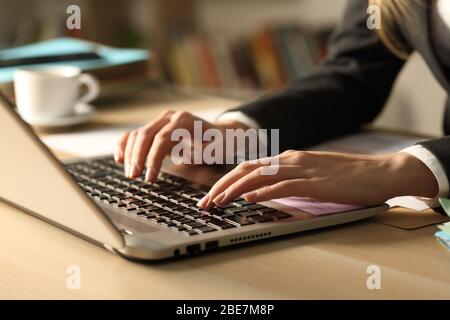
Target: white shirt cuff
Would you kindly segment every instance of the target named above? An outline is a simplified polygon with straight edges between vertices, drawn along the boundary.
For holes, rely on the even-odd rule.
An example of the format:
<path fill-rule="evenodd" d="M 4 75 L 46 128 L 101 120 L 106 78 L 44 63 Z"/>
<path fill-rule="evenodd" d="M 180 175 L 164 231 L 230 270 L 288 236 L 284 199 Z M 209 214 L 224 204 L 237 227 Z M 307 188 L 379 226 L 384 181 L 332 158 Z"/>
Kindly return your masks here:
<path fill-rule="evenodd" d="M 249 117 L 242 112 L 238 111 L 229 111 L 231 112 L 226 112 L 222 114 L 216 118 L 216 121 L 228 121 L 232 120 L 233 121 L 237 121 L 249 127 L 249 128 L 260 129 L 261 127 L 255 120 Z"/>
<path fill-rule="evenodd" d="M 439 190 L 437 197 L 444 197 L 448 196 L 449 190 L 449 182 L 447 176 L 443 167 L 437 158 L 428 150 L 424 147 L 420 145 L 415 145 L 404 149 L 400 152 L 405 152 L 415 157 L 425 164 L 433 174 L 438 182 Z"/>

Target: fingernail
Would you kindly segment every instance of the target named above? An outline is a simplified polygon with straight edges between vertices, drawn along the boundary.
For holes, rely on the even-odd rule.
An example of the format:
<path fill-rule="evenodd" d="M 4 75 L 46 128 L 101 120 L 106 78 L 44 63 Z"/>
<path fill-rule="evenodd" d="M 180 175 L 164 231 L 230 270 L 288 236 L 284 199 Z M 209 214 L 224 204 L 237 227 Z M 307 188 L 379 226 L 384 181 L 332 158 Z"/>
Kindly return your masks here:
<path fill-rule="evenodd" d="M 129 176 L 130 163 L 129 162 L 125 162 L 124 165 L 124 172 L 125 176 Z"/>
<path fill-rule="evenodd" d="M 243 198 L 247 201 L 248 201 L 255 198 L 257 196 L 257 192 L 255 191 L 251 192 L 250 192 L 242 195 Z"/>
<path fill-rule="evenodd" d="M 217 196 L 217 197 L 213 199 L 213 202 L 218 205 L 221 204 L 224 199 L 226 195 L 226 192 L 227 191 L 223 192 Z"/>
<path fill-rule="evenodd" d="M 137 176 L 138 174 L 138 170 L 136 165 L 135 164 L 131 164 L 130 170 L 129 173 L 128 177 L 133 178 Z"/>
<path fill-rule="evenodd" d="M 114 159 L 117 163 L 119 159 L 119 154 L 116 152 L 114 155 Z"/>
<path fill-rule="evenodd" d="M 205 195 L 197 204 L 197 206 L 202 207 L 204 207 L 209 200 L 209 194 Z"/>

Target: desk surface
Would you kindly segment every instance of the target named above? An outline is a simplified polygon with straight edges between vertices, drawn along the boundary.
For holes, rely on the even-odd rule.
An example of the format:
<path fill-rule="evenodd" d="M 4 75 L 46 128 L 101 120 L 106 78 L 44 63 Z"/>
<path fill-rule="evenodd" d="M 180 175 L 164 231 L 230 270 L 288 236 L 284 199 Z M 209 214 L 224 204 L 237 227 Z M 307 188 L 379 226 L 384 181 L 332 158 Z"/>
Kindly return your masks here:
<path fill-rule="evenodd" d="M 301 299 L 314 298 L 335 299 L 354 298 L 358 299 L 417 298 L 450 298 L 450 254 L 434 238 L 435 226 L 409 231 L 377 223 L 370 220 L 235 247 L 196 257 L 154 263 L 139 263 L 127 261 L 103 249 L 0 202 L 1 247 L 0 262 L 0 298 L 47 298 L 154 299 Z M 126 109 L 116 107 L 100 110 L 98 118 L 91 126 L 105 126 L 129 123 L 143 122 L 152 118 L 164 108 L 193 110 L 197 111 L 212 108 L 226 108 L 235 105 L 236 101 L 207 98 L 175 99 L 159 94 L 154 96 L 147 102 L 130 103 Z M 80 266 L 82 287 L 78 290 L 69 290 L 66 285 L 67 268 L 72 265 Z M 368 276 L 367 269 L 371 264 L 381 267 L 381 290 L 369 290 L 366 285 Z"/>

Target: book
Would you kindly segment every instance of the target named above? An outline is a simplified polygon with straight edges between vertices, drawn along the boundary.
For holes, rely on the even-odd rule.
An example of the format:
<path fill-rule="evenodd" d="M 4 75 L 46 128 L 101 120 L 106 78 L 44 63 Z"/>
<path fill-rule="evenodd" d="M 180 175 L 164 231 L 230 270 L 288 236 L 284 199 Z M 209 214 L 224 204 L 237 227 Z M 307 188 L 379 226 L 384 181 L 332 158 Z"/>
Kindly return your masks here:
<path fill-rule="evenodd" d="M 32 61 L 37 61 L 35 64 L 25 63 L 26 67 L 48 67 L 62 65 L 69 65 L 78 67 L 84 71 L 92 74 L 100 80 L 102 87 L 106 87 L 111 84 L 115 84 L 132 80 L 143 80 L 148 77 L 149 65 L 152 55 L 148 50 L 115 48 L 83 40 L 65 37 L 62 37 L 32 44 L 8 49 L 0 50 L 0 60 L 5 61 L 19 61 L 21 59 L 27 62 Z M 0 89 L 5 92 L 8 96 L 13 97 L 13 80 L 14 72 L 22 66 L 16 63 L 9 66 L 0 68 Z M 83 58 L 75 59 L 83 53 Z M 55 57 L 54 61 L 49 60 L 50 57 Z M 92 59 L 85 58 L 90 54 Z M 74 60 L 68 58 L 73 56 Z M 46 61 L 41 63 L 39 61 Z"/>
<path fill-rule="evenodd" d="M 215 90 L 260 90 L 269 91 L 277 89 L 289 82 L 303 76 L 311 71 L 315 65 L 323 59 L 325 51 L 324 33 L 309 32 L 304 30 L 295 24 L 285 24 L 281 25 L 270 25 L 249 34 L 232 37 L 229 35 L 221 37 L 192 33 L 178 33 L 174 36 L 168 35 L 168 54 L 162 58 L 170 82 L 186 88 L 191 88 Z"/>
<path fill-rule="evenodd" d="M 147 63 L 151 59 L 151 54 L 148 50 L 138 49 L 129 49 L 115 48 L 83 40 L 71 38 L 63 37 L 32 44 L 8 49 L 0 50 L 0 60 L 5 60 L 31 58 L 35 58 L 52 55 L 52 56 L 88 53 L 95 53 L 99 58 L 75 60 L 69 61 L 60 61 L 40 63 L 32 65 L 36 67 L 47 67 L 57 65 L 65 65 L 69 64 L 80 68 L 84 71 L 94 72 L 99 71 L 105 73 L 106 69 L 110 75 L 112 71 L 119 70 L 114 68 L 129 65 L 135 65 L 141 62 Z M 21 65 L 0 68 L 0 84 L 4 84 L 12 81 L 14 72 Z M 122 69 L 120 73 L 125 72 Z"/>
<path fill-rule="evenodd" d="M 268 28 L 256 34 L 251 40 L 251 43 L 255 65 L 260 82 L 263 88 L 270 90 L 276 89 L 282 86 L 286 82 L 286 78 L 284 72 L 281 62 L 279 51 L 277 47 L 272 29 Z"/>

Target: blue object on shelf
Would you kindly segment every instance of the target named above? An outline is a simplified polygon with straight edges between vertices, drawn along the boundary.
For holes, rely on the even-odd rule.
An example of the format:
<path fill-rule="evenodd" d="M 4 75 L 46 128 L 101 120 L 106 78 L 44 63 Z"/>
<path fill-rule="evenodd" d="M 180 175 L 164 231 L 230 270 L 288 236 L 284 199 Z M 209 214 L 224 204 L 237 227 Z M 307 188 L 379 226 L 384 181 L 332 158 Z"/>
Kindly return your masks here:
<path fill-rule="evenodd" d="M 100 59 L 72 61 L 61 61 L 34 65 L 31 67 L 43 67 L 59 65 L 70 65 L 78 67 L 85 71 L 90 71 L 98 69 L 114 67 L 149 60 L 152 54 L 147 50 L 143 49 L 129 49 L 115 48 L 98 44 L 91 42 L 73 38 L 63 37 L 28 45 L 2 50 L 0 50 L 0 59 L 4 60 L 8 60 L 39 57 L 48 56 L 76 54 L 93 52 L 99 55 Z M 12 81 L 15 70 L 20 67 L 6 67 L 0 68 L 0 84 L 7 83 Z"/>

